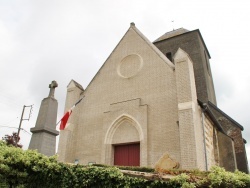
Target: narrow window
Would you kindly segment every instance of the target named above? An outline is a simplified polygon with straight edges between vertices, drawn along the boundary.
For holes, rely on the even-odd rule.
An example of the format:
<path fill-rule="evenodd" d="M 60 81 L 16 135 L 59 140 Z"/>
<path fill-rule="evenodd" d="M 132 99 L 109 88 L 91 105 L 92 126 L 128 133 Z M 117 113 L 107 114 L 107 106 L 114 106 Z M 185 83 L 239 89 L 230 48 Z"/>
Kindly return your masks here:
<path fill-rule="evenodd" d="M 167 52 L 166 55 L 166 56 L 172 63 L 172 53 L 171 52 Z"/>

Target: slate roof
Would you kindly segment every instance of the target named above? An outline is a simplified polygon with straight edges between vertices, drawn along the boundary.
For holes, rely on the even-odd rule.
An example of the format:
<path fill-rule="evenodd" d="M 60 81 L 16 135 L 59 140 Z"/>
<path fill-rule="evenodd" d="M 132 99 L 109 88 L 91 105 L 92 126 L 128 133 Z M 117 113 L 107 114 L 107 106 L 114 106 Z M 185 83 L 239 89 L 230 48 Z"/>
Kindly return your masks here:
<path fill-rule="evenodd" d="M 174 30 L 166 33 L 154 41 L 155 42 L 156 42 L 170 38 L 172 38 L 172 37 L 180 35 L 184 33 L 188 32 L 190 31 L 184 28 L 180 28 L 175 30 Z"/>

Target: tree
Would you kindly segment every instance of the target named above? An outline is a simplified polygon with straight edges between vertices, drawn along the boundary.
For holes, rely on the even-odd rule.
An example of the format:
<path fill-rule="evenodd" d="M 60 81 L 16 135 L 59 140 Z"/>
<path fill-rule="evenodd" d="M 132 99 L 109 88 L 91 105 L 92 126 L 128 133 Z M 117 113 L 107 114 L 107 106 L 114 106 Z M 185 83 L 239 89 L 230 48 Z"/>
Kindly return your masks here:
<path fill-rule="evenodd" d="M 7 145 L 12 145 L 16 147 L 22 148 L 23 145 L 19 144 L 20 139 L 20 135 L 19 137 L 16 132 L 13 132 L 12 135 L 6 135 L 3 137 L 2 138 L 5 142 L 6 140 Z"/>

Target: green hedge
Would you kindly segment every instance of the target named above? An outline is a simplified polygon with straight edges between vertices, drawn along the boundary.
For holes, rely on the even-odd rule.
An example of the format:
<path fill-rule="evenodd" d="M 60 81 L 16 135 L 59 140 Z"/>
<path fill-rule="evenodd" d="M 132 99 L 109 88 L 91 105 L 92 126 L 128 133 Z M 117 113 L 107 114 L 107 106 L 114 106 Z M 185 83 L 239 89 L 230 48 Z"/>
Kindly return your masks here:
<path fill-rule="evenodd" d="M 117 167 L 99 167 L 93 166 L 71 165 L 58 162 L 55 156 L 51 157 L 47 157 L 35 151 L 29 150 L 25 151 L 19 148 L 7 146 L 3 141 L 0 141 L 0 181 L 3 187 L 14 187 L 41 188 L 45 187 L 48 188 L 53 187 L 68 188 L 77 187 L 75 188 L 88 187 L 104 188 L 107 187 L 169 187 L 181 187 L 181 183 L 177 182 L 150 181 L 140 178 L 134 178 L 123 175 Z"/>
<path fill-rule="evenodd" d="M 250 187 L 250 176 L 240 172 L 230 173 L 219 167 L 214 167 L 210 173 L 205 177 L 201 177 L 183 173 L 168 181 L 158 180 L 148 180 L 141 178 L 130 177 L 123 174 L 121 172 L 117 167 L 94 166 L 71 165 L 58 162 L 55 156 L 53 157 L 47 157 L 34 151 L 29 150 L 25 151 L 19 148 L 11 147 L 7 146 L 3 141 L 0 141 L 0 186 L 3 187 L 32 188 L 53 188 L 57 187 L 64 188 L 82 188 L 89 187 L 100 188 L 111 187 L 122 188 L 126 187 L 128 188 L 132 187 L 137 188 L 151 187 L 156 188 L 167 187 L 175 188 L 182 187 L 186 188 L 203 187 Z"/>
<path fill-rule="evenodd" d="M 147 167 L 143 167 L 131 166 L 114 166 L 122 170 L 138 171 L 139 172 L 155 172 L 155 169 Z M 93 166 L 102 167 L 111 167 L 111 166 L 103 164 L 93 164 Z"/>

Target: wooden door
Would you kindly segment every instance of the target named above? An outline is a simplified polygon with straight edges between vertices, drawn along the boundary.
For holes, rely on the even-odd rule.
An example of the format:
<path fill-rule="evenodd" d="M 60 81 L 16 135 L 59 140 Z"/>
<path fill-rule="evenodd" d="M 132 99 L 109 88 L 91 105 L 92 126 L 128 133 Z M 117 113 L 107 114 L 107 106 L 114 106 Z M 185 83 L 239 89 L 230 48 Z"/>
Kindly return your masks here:
<path fill-rule="evenodd" d="M 134 144 L 120 145 L 115 145 L 114 148 L 114 165 L 125 166 L 140 166 L 140 144 L 138 143 Z"/>

